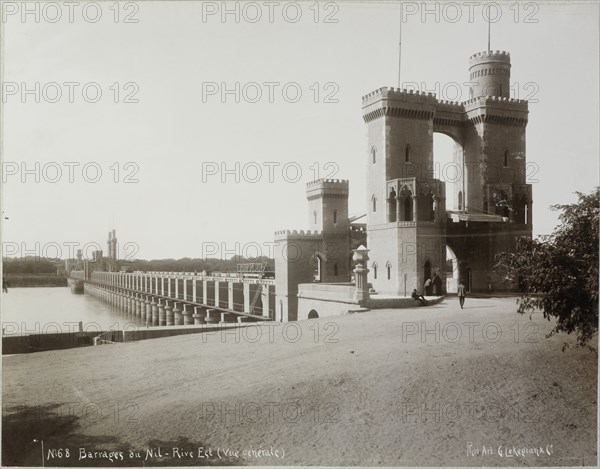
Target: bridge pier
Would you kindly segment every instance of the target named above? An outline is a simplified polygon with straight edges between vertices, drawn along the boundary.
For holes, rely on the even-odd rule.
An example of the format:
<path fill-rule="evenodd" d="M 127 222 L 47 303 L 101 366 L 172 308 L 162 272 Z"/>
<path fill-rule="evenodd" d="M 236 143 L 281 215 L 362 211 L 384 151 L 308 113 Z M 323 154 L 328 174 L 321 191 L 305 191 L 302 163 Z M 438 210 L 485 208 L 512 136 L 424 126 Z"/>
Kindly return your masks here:
<path fill-rule="evenodd" d="M 166 324 L 165 305 L 161 302 L 164 300 L 160 299 L 158 301 L 158 326 L 165 326 Z"/>
<path fill-rule="evenodd" d="M 218 323 L 220 319 L 220 315 L 217 309 L 207 309 L 206 312 L 205 322 L 208 324 L 214 324 Z"/>
<path fill-rule="evenodd" d="M 158 305 L 156 301 L 155 302 L 155 297 L 152 297 L 151 304 L 151 323 L 153 326 L 157 326 L 159 322 L 158 307 Z"/>
<path fill-rule="evenodd" d="M 199 306 L 195 306 L 194 309 L 193 319 L 195 325 L 199 325 L 205 323 L 206 315 L 206 309 L 203 308 Z"/>
<path fill-rule="evenodd" d="M 180 308 L 178 303 L 176 303 L 175 302 L 173 311 L 174 319 L 174 325 L 181 325 L 183 324 L 183 320 L 182 309 Z"/>
<path fill-rule="evenodd" d="M 126 312 L 127 316 L 131 315 L 131 314 L 133 310 L 133 295 L 134 294 L 130 293 L 127 295 L 126 304 Z"/>
<path fill-rule="evenodd" d="M 151 307 L 150 296 L 146 295 L 146 298 L 144 303 L 145 309 L 143 317 L 144 321 L 147 325 L 152 323 L 152 312 Z"/>
<path fill-rule="evenodd" d="M 191 305 L 184 304 L 182 313 L 183 319 L 183 325 L 191 325 L 195 322 L 193 320 L 191 311 L 189 310 L 190 306 Z M 195 281 L 194 284 L 195 286 Z"/>
<path fill-rule="evenodd" d="M 236 322 L 235 318 L 236 316 L 235 314 L 227 312 L 221 312 L 221 316 L 220 323 L 227 323 Z"/>
<path fill-rule="evenodd" d="M 136 294 L 136 318 L 141 318 L 142 313 L 142 309 L 143 303 L 142 297 L 140 294 Z"/>
<path fill-rule="evenodd" d="M 166 322 L 166 326 L 173 326 L 174 322 L 173 309 L 168 300 L 166 301 L 165 310 Z"/>

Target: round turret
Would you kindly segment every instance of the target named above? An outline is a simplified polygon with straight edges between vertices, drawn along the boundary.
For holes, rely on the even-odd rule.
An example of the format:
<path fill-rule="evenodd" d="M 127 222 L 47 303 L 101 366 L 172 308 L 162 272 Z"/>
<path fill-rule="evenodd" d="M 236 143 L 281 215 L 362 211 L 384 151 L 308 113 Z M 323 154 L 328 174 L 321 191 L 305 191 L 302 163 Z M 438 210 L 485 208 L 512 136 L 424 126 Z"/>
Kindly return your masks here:
<path fill-rule="evenodd" d="M 470 85 L 470 99 L 482 96 L 493 96 L 510 98 L 510 54 L 503 51 L 485 51 L 472 55 L 469 59 Z"/>

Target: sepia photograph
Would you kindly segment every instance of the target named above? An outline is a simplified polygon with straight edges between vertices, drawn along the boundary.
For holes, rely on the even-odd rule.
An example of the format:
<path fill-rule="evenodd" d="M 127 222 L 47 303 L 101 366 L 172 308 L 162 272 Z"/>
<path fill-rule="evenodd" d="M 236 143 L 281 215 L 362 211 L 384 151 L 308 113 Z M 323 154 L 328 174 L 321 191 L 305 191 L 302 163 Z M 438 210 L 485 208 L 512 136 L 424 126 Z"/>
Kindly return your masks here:
<path fill-rule="evenodd" d="M 0 120 L 2 291 L 0 298 L 2 411 L 0 463 L 2 467 L 598 467 L 598 352 L 600 189 L 600 1 L 542 1 L 244 1 L 148 0 L 0 1 Z"/>

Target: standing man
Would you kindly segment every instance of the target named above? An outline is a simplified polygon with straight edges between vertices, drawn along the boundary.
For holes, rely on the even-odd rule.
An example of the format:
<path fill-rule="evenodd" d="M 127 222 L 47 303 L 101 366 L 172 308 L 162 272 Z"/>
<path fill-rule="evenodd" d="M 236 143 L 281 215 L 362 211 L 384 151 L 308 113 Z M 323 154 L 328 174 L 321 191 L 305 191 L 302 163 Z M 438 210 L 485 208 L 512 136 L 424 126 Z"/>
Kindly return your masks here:
<path fill-rule="evenodd" d="M 432 295 L 432 287 L 431 289 L 432 282 L 430 278 L 427 278 L 424 284 L 424 286 L 423 291 L 425 295 L 430 296 Z"/>
<path fill-rule="evenodd" d="M 3 293 L 8 293 L 7 284 L 7 282 L 5 278 L 3 276 L 2 285 L 2 289 Z"/>
<path fill-rule="evenodd" d="M 466 293 L 464 284 L 462 280 L 461 279 L 458 288 L 458 293 L 459 301 L 461 309 L 463 309 L 465 298 Z"/>

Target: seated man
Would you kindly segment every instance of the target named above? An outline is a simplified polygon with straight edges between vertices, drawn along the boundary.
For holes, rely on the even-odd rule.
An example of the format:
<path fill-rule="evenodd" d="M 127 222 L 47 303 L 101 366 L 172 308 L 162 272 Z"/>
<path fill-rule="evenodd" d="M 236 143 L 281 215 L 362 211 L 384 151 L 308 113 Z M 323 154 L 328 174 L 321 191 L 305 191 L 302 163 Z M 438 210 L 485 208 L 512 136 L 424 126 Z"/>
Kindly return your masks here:
<path fill-rule="evenodd" d="M 421 306 L 424 306 L 428 304 L 427 300 L 421 295 L 418 293 L 416 289 L 414 289 L 411 296 L 414 300 L 419 301 Z"/>

